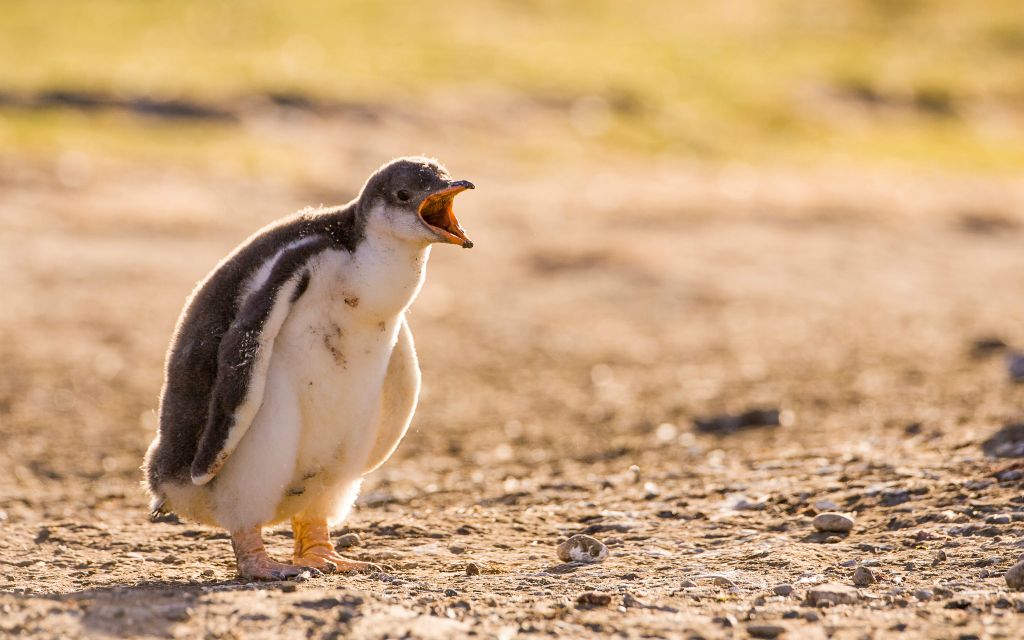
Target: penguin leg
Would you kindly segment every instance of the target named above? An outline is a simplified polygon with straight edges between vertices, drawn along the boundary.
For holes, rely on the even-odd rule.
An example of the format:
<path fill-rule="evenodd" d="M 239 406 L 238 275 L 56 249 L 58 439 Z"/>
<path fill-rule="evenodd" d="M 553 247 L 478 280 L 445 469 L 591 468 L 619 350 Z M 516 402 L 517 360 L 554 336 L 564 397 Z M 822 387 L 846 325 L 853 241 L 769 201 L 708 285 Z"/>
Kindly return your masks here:
<path fill-rule="evenodd" d="M 305 572 L 310 574 L 310 568 L 305 566 L 292 565 L 276 562 L 269 557 L 265 549 L 260 525 L 253 527 L 231 532 L 231 539 L 239 575 L 244 578 L 262 580 L 281 580 L 298 576 Z"/>
<path fill-rule="evenodd" d="M 292 518 L 295 548 L 292 561 L 297 565 L 313 568 L 326 573 L 341 572 L 381 572 L 382 568 L 375 564 L 347 559 L 337 553 L 330 539 L 328 524 L 326 518 L 300 514 Z"/>

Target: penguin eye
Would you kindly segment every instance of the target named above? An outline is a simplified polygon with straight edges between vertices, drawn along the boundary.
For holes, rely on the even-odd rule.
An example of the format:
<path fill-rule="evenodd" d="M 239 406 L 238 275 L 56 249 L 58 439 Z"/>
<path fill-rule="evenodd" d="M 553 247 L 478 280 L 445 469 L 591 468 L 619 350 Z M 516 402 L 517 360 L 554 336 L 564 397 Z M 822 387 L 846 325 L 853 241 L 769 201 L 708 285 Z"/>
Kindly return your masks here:
<path fill-rule="evenodd" d="M 406 202 L 410 200 L 411 196 L 410 192 L 406 190 L 400 190 L 396 192 L 396 196 L 399 201 Z"/>

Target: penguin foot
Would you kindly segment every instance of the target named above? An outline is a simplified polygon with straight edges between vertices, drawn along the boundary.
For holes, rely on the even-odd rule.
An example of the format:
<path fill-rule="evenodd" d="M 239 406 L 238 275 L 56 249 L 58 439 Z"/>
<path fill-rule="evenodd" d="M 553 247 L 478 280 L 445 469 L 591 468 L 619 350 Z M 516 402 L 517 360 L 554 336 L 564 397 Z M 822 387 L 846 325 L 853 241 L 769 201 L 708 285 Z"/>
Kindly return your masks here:
<path fill-rule="evenodd" d="M 384 571 L 380 565 L 347 559 L 336 552 L 332 543 L 326 518 L 304 514 L 300 514 L 292 518 L 295 543 L 293 557 L 294 564 L 314 568 L 326 573 L 352 573 L 356 572 L 367 573 L 379 573 Z"/>
<path fill-rule="evenodd" d="M 321 571 L 313 567 L 279 563 L 265 556 L 261 558 L 250 558 L 238 564 L 238 573 L 243 578 L 251 580 L 285 580 L 305 577 L 315 577 L 323 575 Z"/>
<path fill-rule="evenodd" d="M 232 532 L 231 539 L 236 558 L 236 564 L 239 575 L 243 578 L 257 580 L 283 580 L 304 577 L 302 576 L 315 577 L 323 574 L 315 567 L 280 563 L 273 560 L 268 556 L 263 543 L 260 526 L 250 528 Z"/>
<path fill-rule="evenodd" d="M 314 569 L 324 573 L 381 573 L 385 570 L 378 564 L 347 559 L 333 551 L 325 552 L 317 549 L 309 552 L 302 556 L 293 557 L 293 562 L 297 565 Z"/>

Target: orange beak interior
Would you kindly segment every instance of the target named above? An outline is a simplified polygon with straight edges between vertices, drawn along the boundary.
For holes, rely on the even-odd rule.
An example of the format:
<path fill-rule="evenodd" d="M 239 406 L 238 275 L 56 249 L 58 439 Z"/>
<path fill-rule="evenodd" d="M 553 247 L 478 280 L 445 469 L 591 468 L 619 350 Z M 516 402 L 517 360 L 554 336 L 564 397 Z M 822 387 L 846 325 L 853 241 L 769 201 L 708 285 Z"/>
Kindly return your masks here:
<path fill-rule="evenodd" d="M 471 248 L 474 244 L 466 235 L 452 209 L 454 197 L 469 187 L 462 185 L 455 185 L 427 196 L 420 205 L 418 212 L 421 219 L 429 228 L 443 240 L 452 244 L 458 244 L 465 248 Z"/>

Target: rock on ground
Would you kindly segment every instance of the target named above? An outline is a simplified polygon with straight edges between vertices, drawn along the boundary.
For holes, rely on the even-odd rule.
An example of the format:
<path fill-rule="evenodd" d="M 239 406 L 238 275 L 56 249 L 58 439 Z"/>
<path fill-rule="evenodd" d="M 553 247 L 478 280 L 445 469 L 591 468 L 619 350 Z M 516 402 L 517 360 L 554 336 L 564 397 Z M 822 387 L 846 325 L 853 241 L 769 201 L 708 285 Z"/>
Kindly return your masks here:
<path fill-rule="evenodd" d="M 812 525 L 818 530 L 824 532 L 846 533 L 852 531 L 854 524 L 854 520 L 847 515 L 836 512 L 826 512 L 817 515 L 812 521 Z"/>
<path fill-rule="evenodd" d="M 606 545 L 597 539 L 587 535 L 578 534 L 571 537 L 556 548 L 557 555 L 563 562 L 575 562 L 594 563 L 604 561 L 608 556 L 608 549 Z"/>
<path fill-rule="evenodd" d="M 860 599 L 860 595 L 856 589 L 847 585 L 836 583 L 827 583 L 810 588 L 807 593 L 807 599 L 810 604 L 817 606 L 828 604 L 836 605 L 841 604 L 854 604 Z"/>

